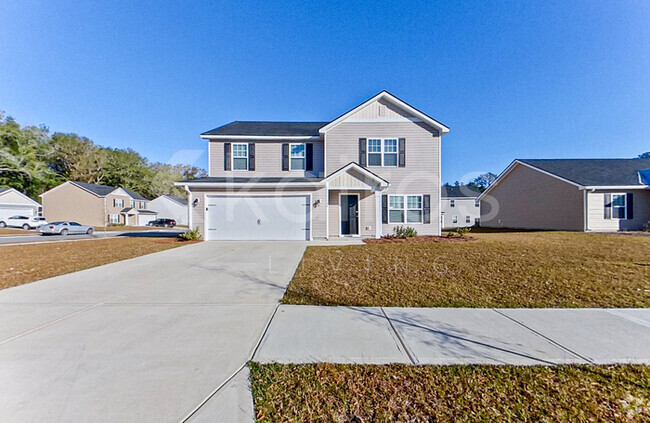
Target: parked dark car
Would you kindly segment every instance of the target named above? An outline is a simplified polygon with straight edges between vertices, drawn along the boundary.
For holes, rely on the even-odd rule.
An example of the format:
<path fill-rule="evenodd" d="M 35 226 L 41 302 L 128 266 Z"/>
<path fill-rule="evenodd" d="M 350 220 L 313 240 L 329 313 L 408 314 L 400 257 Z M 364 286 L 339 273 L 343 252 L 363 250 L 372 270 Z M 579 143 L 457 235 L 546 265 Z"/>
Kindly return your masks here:
<path fill-rule="evenodd" d="M 153 220 L 147 223 L 147 226 L 158 227 L 165 227 L 172 228 L 176 226 L 176 221 L 173 219 L 161 218 L 163 219 L 159 219 Z"/>

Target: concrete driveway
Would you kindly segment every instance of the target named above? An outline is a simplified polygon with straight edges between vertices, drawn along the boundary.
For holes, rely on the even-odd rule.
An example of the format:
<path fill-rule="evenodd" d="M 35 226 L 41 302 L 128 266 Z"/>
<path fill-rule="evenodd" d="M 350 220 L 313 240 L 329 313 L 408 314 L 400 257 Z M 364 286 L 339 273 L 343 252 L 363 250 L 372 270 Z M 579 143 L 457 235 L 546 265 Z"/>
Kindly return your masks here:
<path fill-rule="evenodd" d="M 179 422 L 185 418 L 249 359 L 302 256 L 306 243 L 294 242 L 209 242 L 182 247 L 0 291 L 0 412 L 2 421 L 21 422 L 45 421 L 58 422 Z M 237 403 L 238 390 L 224 389 L 226 398 L 213 397 L 205 409 L 229 413 L 228 408 L 250 407 L 250 394 Z M 230 382 L 245 383 L 245 369 Z"/>

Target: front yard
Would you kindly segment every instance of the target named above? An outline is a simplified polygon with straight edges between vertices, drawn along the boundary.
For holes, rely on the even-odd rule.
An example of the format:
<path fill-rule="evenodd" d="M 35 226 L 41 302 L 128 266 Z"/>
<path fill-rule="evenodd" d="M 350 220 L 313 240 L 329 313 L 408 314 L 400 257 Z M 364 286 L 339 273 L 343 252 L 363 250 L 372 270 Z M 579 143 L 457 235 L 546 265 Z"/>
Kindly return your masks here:
<path fill-rule="evenodd" d="M 400 243 L 371 243 L 366 245 L 333 247 L 309 247 L 283 299 L 285 304 L 429 307 L 650 307 L 650 236 L 548 232 L 506 232 L 502 233 L 469 233 L 469 240 L 434 239 L 423 242 L 412 241 Z"/>
<path fill-rule="evenodd" d="M 338 365 L 328 364 L 289 365 L 251 363 L 251 380 L 257 422 L 311 422 L 430 421 L 450 422 L 593 421 L 641 422 L 650 420 L 650 366 L 569 366 L 547 367 L 485 366 Z"/>
<path fill-rule="evenodd" d="M 18 285 L 93 267 L 143 255 L 176 247 L 184 244 L 173 238 L 156 239 L 152 238 L 137 238 L 114 238 L 95 240 L 85 240 L 12 246 L 13 245 L 0 246 L 1 265 L 0 270 L 0 289 Z"/>

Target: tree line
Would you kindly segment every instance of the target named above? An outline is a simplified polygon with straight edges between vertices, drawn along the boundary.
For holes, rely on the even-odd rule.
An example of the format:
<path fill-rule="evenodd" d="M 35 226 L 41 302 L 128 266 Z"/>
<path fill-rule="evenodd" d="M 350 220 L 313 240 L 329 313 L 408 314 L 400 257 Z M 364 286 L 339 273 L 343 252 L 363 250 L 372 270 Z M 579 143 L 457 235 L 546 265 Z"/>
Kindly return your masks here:
<path fill-rule="evenodd" d="M 0 186 L 12 187 L 35 199 L 43 192 L 68 180 L 128 188 L 150 199 L 163 195 L 186 196 L 182 188 L 174 186 L 174 182 L 207 175 L 205 170 L 189 165 L 174 165 L 150 162 L 132 149 L 115 149 L 99 146 L 89 139 L 75 134 L 57 133 L 51 134 L 46 126 L 21 126 L 12 118 L 0 112 Z"/>

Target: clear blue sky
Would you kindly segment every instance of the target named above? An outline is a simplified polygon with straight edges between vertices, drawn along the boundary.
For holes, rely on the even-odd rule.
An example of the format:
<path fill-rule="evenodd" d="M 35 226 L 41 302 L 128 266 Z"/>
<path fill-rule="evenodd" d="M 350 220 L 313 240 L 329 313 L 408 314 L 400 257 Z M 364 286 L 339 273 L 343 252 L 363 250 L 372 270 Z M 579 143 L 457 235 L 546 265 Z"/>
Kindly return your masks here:
<path fill-rule="evenodd" d="M 452 128 L 443 139 L 443 180 L 452 181 L 480 171 L 500 172 L 513 158 L 632 157 L 650 149 L 650 1 L 540 1 L 386 2 L 368 1 L 286 2 L 282 1 L 240 2 L 81 1 L 30 1 L 0 0 L 0 108 L 24 124 L 47 124 L 52 131 L 75 132 L 106 146 L 135 149 L 153 161 L 192 160 L 192 150 L 206 150 L 199 133 L 233 120 L 331 120 L 384 88 Z M 204 168 L 208 162 L 204 153 L 195 163 Z"/>

